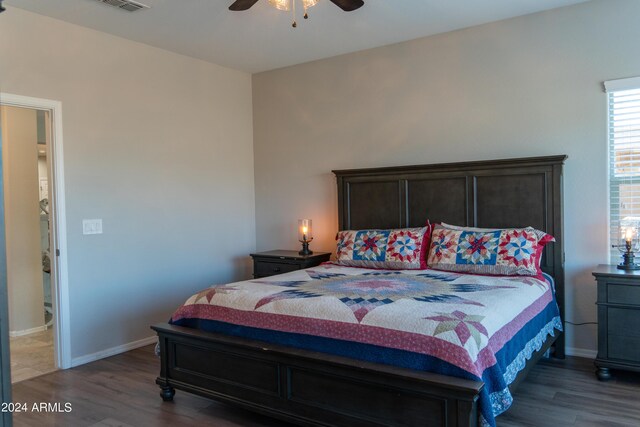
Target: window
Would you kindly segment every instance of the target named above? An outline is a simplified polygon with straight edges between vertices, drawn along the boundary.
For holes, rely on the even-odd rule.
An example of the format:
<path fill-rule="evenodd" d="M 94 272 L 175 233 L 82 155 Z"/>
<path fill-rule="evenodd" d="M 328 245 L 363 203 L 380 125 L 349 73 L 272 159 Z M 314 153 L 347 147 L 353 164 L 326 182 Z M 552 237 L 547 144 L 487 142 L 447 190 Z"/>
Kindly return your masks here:
<path fill-rule="evenodd" d="M 605 82 L 608 101 L 608 128 L 609 162 L 610 206 L 610 242 L 618 245 L 621 222 L 630 221 L 640 221 L 640 77 Z M 616 249 L 612 248 L 611 255 L 613 261 L 617 262 L 620 255 Z"/>

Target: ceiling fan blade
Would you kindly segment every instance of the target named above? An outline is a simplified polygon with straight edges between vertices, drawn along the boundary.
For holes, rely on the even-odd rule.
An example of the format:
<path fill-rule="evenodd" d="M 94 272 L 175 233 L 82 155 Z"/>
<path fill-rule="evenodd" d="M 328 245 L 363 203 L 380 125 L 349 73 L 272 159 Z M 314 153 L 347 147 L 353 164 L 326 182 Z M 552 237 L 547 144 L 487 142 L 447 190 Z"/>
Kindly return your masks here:
<path fill-rule="evenodd" d="M 345 11 L 352 11 L 357 9 L 363 6 L 365 1 L 361 0 L 329 0 L 333 3 Z"/>
<path fill-rule="evenodd" d="M 258 0 L 236 0 L 229 8 L 229 10 L 236 11 L 241 11 L 246 10 L 252 7 Z"/>

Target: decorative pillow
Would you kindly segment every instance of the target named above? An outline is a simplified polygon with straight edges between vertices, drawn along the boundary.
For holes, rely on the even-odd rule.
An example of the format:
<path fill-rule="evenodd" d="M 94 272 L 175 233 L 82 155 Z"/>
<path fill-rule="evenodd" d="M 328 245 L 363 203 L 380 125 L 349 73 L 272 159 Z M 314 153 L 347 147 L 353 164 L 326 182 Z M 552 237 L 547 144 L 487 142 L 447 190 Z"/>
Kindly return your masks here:
<path fill-rule="evenodd" d="M 435 226 L 432 236 L 428 260 L 428 266 L 433 269 L 491 275 L 510 275 L 541 276 L 542 273 L 539 266 L 543 248 L 545 244 L 555 240 L 552 236 L 531 227 L 516 229 L 485 229 L 451 226 L 444 224 Z"/>
<path fill-rule="evenodd" d="M 555 242 L 555 238 L 552 236 L 540 230 L 530 227 L 525 227 L 528 229 L 532 229 L 539 235 L 543 236 L 539 242 L 536 254 L 538 275 L 542 278 L 542 271 L 540 267 L 542 257 L 542 253 L 546 244 L 550 242 Z M 491 232 L 500 230 L 502 229 L 490 228 L 483 228 L 467 227 L 452 225 L 443 222 L 439 224 L 443 226 L 443 227 L 457 230 L 466 231 L 470 231 Z"/>
<path fill-rule="evenodd" d="M 347 266 L 386 269 L 426 269 L 426 256 L 424 252 L 428 249 L 426 241 L 430 227 L 396 229 L 386 230 L 348 230 L 337 232 L 337 255 L 336 264 Z"/>

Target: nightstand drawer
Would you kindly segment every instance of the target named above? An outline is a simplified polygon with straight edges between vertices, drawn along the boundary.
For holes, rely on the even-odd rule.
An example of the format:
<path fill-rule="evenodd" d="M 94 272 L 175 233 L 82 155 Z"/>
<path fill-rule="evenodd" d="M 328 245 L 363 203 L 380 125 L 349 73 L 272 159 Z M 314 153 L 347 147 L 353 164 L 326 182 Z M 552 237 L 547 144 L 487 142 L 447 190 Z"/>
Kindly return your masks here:
<path fill-rule="evenodd" d="M 269 276 L 299 270 L 300 266 L 297 264 L 276 262 L 258 261 L 255 265 L 256 274 L 259 276 Z"/>
<path fill-rule="evenodd" d="M 634 337 L 613 335 L 609 334 L 608 339 L 608 358 L 624 360 L 632 362 L 640 362 L 640 337 Z"/>
<path fill-rule="evenodd" d="M 638 310 L 634 309 L 620 308 L 609 307 L 608 312 L 608 331 L 609 335 L 615 335 L 629 337 L 635 337 L 640 338 L 640 307 Z"/>
<path fill-rule="evenodd" d="M 640 306 L 640 285 L 625 285 L 621 284 L 609 283 L 608 286 L 608 293 L 607 297 L 609 303 L 616 303 L 628 305 L 636 305 Z"/>
<path fill-rule="evenodd" d="M 300 255 L 299 251 L 283 250 L 274 250 L 250 254 L 254 262 L 254 277 L 259 278 L 266 277 L 289 272 L 314 267 L 324 262 L 329 261 L 331 253 L 317 252 L 307 255 Z"/>

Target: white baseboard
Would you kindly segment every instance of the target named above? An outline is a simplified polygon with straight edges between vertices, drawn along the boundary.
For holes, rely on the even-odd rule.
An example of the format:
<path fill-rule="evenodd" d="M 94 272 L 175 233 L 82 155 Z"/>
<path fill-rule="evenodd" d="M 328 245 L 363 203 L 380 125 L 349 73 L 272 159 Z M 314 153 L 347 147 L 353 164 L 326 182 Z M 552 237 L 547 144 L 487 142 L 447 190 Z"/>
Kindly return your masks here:
<path fill-rule="evenodd" d="M 10 337 L 16 337 L 23 336 L 47 330 L 47 326 L 46 325 L 42 325 L 34 328 L 24 330 L 14 331 L 10 331 L 9 333 Z"/>
<path fill-rule="evenodd" d="M 71 367 L 74 367 L 119 354 L 131 350 L 148 345 L 153 344 L 157 342 L 157 336 L 152 336 L 143 339 L 131 342 L 94 353 L 74 358 L 71 361 Z"/>
<path fill-rule="evenodd" d="M 595 359 L 597 355 L 597 351 L 593 350 L 577 348 L 570 347 L 566 347 L 566 354 L 570 356 L 582 357 L 584 358 Z"/>

